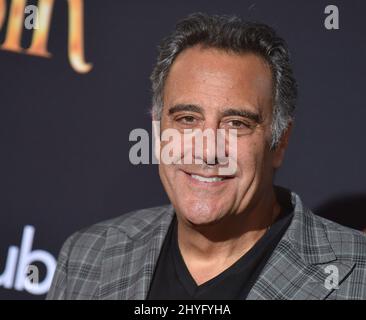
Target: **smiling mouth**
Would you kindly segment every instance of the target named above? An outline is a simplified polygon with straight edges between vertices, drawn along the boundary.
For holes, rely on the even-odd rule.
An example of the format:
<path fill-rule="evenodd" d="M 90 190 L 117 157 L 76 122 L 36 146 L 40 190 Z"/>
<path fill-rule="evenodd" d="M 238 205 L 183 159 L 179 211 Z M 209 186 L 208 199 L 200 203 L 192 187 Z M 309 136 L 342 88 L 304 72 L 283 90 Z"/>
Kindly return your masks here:
<path fill-rule="evenodd" d="M 191 174 L 190 176 L 194 179 L 201 182 L 211 183 L 216 182 L 222 181 L 225 179 L 221 177 L 204 177 L 199 175 Z"/>
<path fill-rule="evenodd" d="M 195 173 L 183 172 L 186 174 L 193 180 L 199 183 L 203 183 L 208 185 L 210 184 L 215 185 L 219 183 L 228 179 L 232 179 L 234 177 L 232 176 L 217 176 L 219 175 L 211 176 L 205 176 Z"/>

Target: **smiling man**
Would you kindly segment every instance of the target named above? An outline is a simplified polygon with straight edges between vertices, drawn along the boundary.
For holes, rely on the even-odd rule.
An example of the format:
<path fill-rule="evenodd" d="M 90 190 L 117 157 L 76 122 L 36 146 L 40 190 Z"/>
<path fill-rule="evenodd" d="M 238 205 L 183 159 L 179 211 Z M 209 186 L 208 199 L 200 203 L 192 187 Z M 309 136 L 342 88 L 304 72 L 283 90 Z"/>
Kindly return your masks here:
<path fill-rule="evenodd" d="M 244 22 L 234 17 L 193 14 L 178 23 L 174 32 L 162 42 L 157 63 L 151 76 L 153 89 L 153 120 L 160 121 L 161 133 L 174 129 L 183 137 L 189 131 L 235 132 L 235 144 L 231 145 L 225 139 L 222 152 L 218 152 L 218 137 L 212 142 L 205 136 L 201 150 L 196 147 L 190 149 L 190 162 L 185 142 L 171 163 L 163 161 L 159 164 L 159 174 L 172 205 L 135 211 L 96 225 L 76 233 L 67 240 L 60 254 L 58 266 L 48 298 L 54 299 L 366 299 L 366 242 L 363 234 L 316 216 L 303 205 L 298 194 L 273 185 L 274 173 L 282 164 L 292 127 L 297 91 L 285 42 L 269 27 L 262 24 Z M 223 163 L 235 153 L 235 169 L 229 174 L 222 174 Z M 169 141 L 162 141 L 163 148 Z"/>

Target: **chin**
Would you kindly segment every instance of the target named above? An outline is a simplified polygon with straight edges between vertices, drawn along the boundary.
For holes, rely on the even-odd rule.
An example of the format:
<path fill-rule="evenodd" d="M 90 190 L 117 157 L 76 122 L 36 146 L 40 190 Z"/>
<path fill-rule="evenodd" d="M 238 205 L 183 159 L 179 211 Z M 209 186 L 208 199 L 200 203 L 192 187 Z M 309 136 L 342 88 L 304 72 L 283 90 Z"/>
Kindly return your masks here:
<path fill-rule="evenodd" d="M 194 225 L 205 225 L 214 223 L 220 219 L 220 214 L 221 210 L 218 210 L 217 205 L 211 205 L 207 203 L 200 201 L 192 202 L 188 205 L 184 206 L 184 208 L 181 212 L 185 220 Z"/>

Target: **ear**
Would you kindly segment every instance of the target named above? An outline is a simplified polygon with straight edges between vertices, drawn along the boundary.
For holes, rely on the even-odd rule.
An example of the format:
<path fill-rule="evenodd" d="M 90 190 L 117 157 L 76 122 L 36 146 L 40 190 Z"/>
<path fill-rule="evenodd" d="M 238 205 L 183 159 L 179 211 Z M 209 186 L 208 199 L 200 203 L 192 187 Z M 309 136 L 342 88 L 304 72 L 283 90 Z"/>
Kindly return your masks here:
<path fill-rule="evenodd" d="M 290 136 L 292 131 L 293 124 L 291 121 L 288 126 L 284 132 L 283 133 L 279 142 L 277 146 L 273 151 L 273 168 L 275 169 L 279 168 L 282 164 L 289 141 Z"/>

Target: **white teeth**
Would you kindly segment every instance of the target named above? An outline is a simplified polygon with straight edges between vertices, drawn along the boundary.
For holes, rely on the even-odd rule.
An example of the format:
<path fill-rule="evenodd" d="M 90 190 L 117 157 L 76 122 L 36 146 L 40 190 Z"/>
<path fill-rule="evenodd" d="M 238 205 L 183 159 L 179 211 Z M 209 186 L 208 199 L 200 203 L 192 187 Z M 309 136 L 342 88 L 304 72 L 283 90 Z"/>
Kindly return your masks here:
<path fill-rule="evenodd" d="M 192 174 L 191 177 L 197 180 L 202 182 L 206 182 L 208 183 L 222 181 L 223 179 L 224 178 L 218 177 L 213 177 L 207 178 L 209 177 L 204 177 L 197 175 Z"/>

